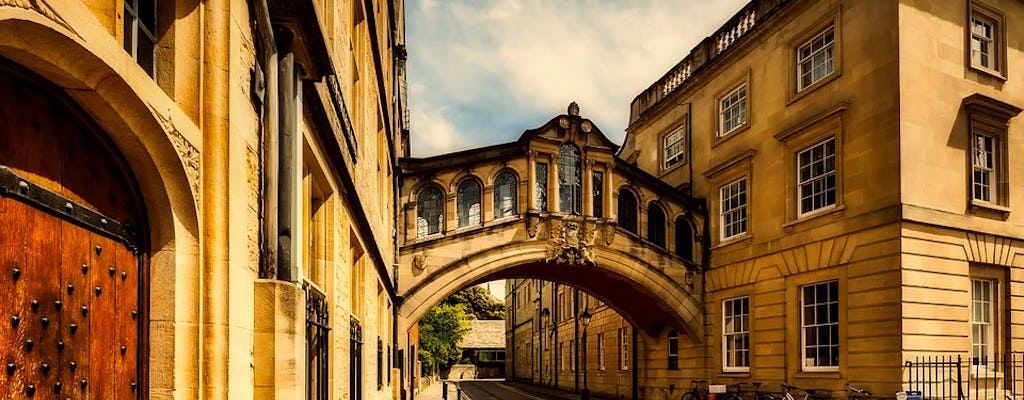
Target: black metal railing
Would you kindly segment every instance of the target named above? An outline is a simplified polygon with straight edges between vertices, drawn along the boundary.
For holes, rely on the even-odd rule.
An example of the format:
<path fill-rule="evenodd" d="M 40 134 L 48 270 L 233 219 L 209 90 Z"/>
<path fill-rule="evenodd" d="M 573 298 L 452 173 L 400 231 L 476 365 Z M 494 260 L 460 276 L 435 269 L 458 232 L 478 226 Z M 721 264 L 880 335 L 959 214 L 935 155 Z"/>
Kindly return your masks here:
<path fill-rule="evenodd" d="M 306 287 L 306 338 L 307 352 L 306 356 L 307 362 L 306 368 L 307 376 L 307 399 L 327 399 L 329 395 L 329 341 L 328 334 L 330 330 L 328 306 L 324 295 L 313 287 Z"/>
<path fill-rule="evenodd" d="M 1024 398 L 1024 353 L 1010 353 L 986 358 L 973 358 L 955 355 L 922 356 L 906 362 L 908 390 L 920 392 L 923 399 L 990 400 L 999 400 Z"/>

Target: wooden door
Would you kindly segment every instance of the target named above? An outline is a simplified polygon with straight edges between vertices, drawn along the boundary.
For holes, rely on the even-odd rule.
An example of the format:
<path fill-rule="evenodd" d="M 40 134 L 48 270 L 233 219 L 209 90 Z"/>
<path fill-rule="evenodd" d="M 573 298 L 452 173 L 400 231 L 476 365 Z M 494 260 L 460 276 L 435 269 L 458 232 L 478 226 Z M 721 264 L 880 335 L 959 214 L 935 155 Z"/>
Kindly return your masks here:
<path fill-rule="evenodd" d="M 65 94 L 37 77 L 0 59 L 0 319 L 0 364 L 0 399 L 145 399 L 145 352 L 147 269 L 139 232 L 144 232 L 144 220 L 134 181 L 120 154 L 108 142 L 106 137 Z"/>

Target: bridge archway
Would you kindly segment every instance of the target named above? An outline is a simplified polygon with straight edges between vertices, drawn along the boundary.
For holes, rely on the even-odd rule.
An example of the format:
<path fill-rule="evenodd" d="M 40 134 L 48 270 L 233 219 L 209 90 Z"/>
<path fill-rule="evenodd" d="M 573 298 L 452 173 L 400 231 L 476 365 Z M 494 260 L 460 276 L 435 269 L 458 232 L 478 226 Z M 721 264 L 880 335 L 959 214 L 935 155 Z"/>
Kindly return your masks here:
<path fill-rule="evenodd" d="M 566 284 L 580 289 L 608 304 L 633 325 L 650 336 L 658 336 L 663 328 L 676 329 L 685 332 L 698 343 L 703 337 L 702 305 L 697 297 L 693 297 L 694 287 L 685 283 L 687 271 L 669 271 L 651 264 L 634 254 L 606 247 L 595 248 L 591 250 L 594 263 L 573 264 L 562 261 L 545 261 L 551 252 L 547 243 L 535 242 L 526 244 L 513 244 L 488 248 L 464 258 L 436 268 L 429 279 L 408 290 L 399 309 L 400 320 L 407 322 L 406 330 L 417 321 L 432 307 L 456 291 L 475 284 L 498 279 L 534 278 Z M 692 272 L 690 281 L 694 282 Z"/>

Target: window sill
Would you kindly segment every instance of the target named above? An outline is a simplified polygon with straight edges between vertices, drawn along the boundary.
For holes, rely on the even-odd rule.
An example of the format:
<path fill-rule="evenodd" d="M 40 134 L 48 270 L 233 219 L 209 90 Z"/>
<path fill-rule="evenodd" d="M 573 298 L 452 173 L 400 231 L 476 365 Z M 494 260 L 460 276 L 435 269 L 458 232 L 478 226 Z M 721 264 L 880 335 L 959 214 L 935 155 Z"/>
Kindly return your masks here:
<path fill-rule="evenodd" d="M 974 199 L 972 199 L 970 203 L 970 211 L 973 213 L 984 212 L 995 213 L 1001 216 L 1003 220 L 1007 219 L 1011 212 L 1010 208 L 996 204 Z"/>
<path fill-rule="evenodd" d="M 835 214 L 843 212 L 845 209 L 845 205 L 835 205 L 833 206 L 813 211 L 800 216 L 796 219 L 783 224 L 783 228 L 787 231 L 793 230 L 795 226 L 800 224 L 823 216 Z"/>
<path fill-rule="evenodd" d="M 712 142 L 711 147 L 714 148 L 726 141 L 732 138 L 737 136 L 750 128 L 750 124 L 749 120 L 738 126 L 732 130 L 722 135 L 716 135 Z"/>
<path fill-rule="evenodd" d="M 744 369 L 723 369 L 721 373 L 722 376 L 730 378 L 749 378 L 751 375 L 748 367 Z"/>
<path fill-rule="evenodd" d="M 667 167 L 663 164 L 660 170 L 660 176 L 663 176 L 681 168 L 683 166 L 687 164 L 687 160 L 683 159 Z"/>
<path fill-rule="evenodd" d="M 978 65 L 972 63 L 969 67 L 969 69 L 981 74 L 1006 82 L 1008 79 L 1003 72 L 997 70 L 982 66 Z"/>
<path fill-rule="evenodd" d="M 749 231 L 738 235 L 725 239 L 720 240 L 716 245 L 712 246 L 712 249 L 716 249 L 738 243 L 752 241 L 752 236 Z"/>
<path fill-rule="evenodd" d="M 839 77 L 842 73 L 837 69 L 833 73 L 810 85 L 804 88 L 800 89 L 793 87 L 794 91 L 790 97 L 791 97 L 786 104 L 788 106 L 809 94 L 810 93 L 829 83 Z"/>
<path fill-rule="evenodd" d="M 794 377 L 796 378 L 811 379 L 841 379 L 841 375 L 838 370 L 838 367 L 834 367 L 837 369 L 819 370 L 803 370 L 796 373 Z"/>

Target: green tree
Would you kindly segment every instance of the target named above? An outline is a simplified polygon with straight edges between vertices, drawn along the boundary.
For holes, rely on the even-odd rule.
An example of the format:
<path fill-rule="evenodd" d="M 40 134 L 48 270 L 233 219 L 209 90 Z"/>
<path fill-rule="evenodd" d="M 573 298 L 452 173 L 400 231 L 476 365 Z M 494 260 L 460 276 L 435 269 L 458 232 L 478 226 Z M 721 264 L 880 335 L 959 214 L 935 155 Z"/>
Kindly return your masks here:
<path fill-rule="evenodd" d="M 451 305 L 442 303 L 430 309 L 424 317 L 419 321 L 419 356 L 420 360 L 428 370 L 435 370 L 446 369 L 458 361 L 461 355 L 461 350 L 458 346 L 461 340 L 469 330 L 468 318 L 463 305 Z"/>
<path fill-rule="evenodd" d="M 472 319 L 487 320 L 503 320 L 505 308 L 503 304 L 497 301 L 484 289 L 478 286 L 471 286 L 456 292 L 441 302 L 442 304 L 455 305 L 463 304 L 466 308 L 466 313 L 470 315 Z"/>

